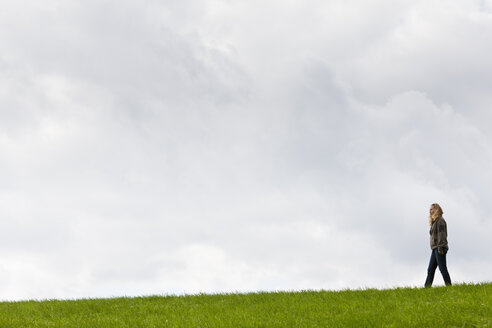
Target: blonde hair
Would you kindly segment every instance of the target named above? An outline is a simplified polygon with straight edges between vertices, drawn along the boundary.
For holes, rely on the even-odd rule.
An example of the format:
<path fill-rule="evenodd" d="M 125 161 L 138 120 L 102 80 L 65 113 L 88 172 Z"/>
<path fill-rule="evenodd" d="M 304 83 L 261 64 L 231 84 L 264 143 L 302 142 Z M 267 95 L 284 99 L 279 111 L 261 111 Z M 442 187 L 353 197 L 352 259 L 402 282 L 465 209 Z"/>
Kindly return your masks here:
<path fill-rule="evenodd" d="M 442 217 L 443 213 L 443 211 L 439 204 L 435 203 L 430 206 L 435 208 L 435 209 L 434 213 L 431 216 L 429 213 L 429 225 L 432 226 L 432 225 L 437 218 Z"/>

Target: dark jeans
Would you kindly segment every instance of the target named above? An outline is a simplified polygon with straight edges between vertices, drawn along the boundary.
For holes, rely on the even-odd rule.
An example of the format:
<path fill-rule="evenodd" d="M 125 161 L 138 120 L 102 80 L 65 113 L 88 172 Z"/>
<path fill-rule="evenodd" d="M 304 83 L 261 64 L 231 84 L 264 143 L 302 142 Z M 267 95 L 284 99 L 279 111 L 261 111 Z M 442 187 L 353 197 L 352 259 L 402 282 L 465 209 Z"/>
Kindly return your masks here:
<path fill-rule="evenodd" d="M 427 278 L 425 282 L 425 287 L 431 287 L 433 282 L 436 268 L 438 267 L 443 277 L 444 281 L 446 285 L 451 285 L 451 280 L 446 264 L 446 254 L 442 255 L 438 253 L 438 248 L 432 250 L 432 251 L 428 268 L 428 273 Z"/>

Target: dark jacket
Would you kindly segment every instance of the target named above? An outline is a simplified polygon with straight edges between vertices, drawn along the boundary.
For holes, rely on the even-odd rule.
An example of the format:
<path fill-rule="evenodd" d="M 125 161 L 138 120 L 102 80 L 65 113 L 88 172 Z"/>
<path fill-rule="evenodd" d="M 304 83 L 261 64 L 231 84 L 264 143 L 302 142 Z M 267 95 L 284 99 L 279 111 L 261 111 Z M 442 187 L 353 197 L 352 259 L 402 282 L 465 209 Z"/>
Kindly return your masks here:
<path fill-rule="evenodd" d="M 447 234 L 447 226 L 445 221 L 442 217 L 438 217 L 434 222 L 431 227 L 430 232 L 430 245 L 432 250 L 438 248 L 438 252 L 446 253 L 448 249 Z"/>

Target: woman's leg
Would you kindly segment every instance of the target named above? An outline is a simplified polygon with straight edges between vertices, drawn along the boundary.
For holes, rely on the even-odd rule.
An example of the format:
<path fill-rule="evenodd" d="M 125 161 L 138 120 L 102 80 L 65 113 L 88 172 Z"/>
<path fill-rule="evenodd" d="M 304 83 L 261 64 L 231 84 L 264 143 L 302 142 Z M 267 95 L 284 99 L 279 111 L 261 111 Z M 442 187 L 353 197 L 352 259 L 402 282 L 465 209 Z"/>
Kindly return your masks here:
<path fill-rule="evenodd" d="M 444 280 L 445 284 L 449 286 L 450 285 L 452 285 L 450 276 L 447 268 L 446 261 L 446 254 L 439 254 L 436 250 L 436 260 Z"/>
<path fill-rule="evenodd" d="M 437 248 L 434 253 L 434 250 L 432 250 L 430 259 L 428 269 L 427 277 L 425 283 L 425 287 L 431 287 L 433 282 L 434 278 L 435 271 L 438 265 L 438 264 L 435 253 L 437 253 Z"/>

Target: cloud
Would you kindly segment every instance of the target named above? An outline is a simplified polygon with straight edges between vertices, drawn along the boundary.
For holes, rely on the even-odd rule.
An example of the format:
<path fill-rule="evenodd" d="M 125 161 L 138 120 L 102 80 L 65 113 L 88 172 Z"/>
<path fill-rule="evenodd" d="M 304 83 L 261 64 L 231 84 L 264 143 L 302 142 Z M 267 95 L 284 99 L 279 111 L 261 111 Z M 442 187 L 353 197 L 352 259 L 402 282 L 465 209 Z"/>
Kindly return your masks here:
<path fill-rule="evenodd" d="M 449 270 L 456 281 L 486 281 L 491 255 L 487 237 L 491 222 L 489 201 L 491 147 L 488 126 L 488 63 L 485 58 L 489 25 L 487 7 L 454 0 L 442 13 L 436 3 L 379 1 L 375 4 L 332 2 L 245 3 L 216 1 L 163 4 L 159 2 L 51 2 L 41 7 L 28 3 L 9 3 L 1 14 L 0 33 L 0 176 L 1 180 L 0 273 L 3 299 L 96 297 L 126 295 L 319 288 L 328 289 L 422 285 L 428 260 L 427 205 L 437 201 L 443 206 L 450 233 Z"/>

